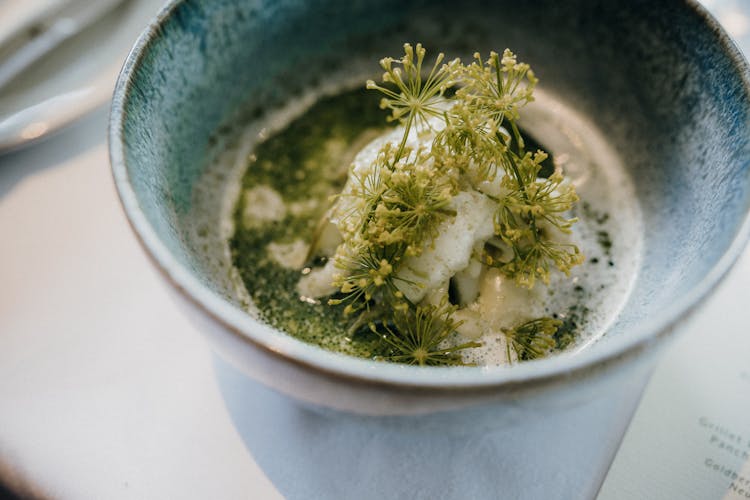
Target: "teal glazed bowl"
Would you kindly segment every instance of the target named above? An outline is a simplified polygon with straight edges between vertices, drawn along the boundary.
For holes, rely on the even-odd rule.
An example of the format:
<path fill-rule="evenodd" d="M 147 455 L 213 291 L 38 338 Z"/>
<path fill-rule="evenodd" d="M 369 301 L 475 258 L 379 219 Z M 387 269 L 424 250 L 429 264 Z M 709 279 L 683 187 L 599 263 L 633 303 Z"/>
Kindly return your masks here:
<path fill-rule="evenodd" d="M 141 36 L 126 61 L 115 90 L 110 123 L 110 153 L 114 177 L 125 212 L 144 249 L 181 298 L 182 303 L 222 356 L 257 380 L 296 399 L 315 406 L 372 415 L 422 415 L 443 422 L 487 421 L 517 435 L 525 427 L 568 421 L 573 431 L 533 450 L 518 440 L 509 439 L 509 452 L 522 457 L 505 471 L 511 484 L 515 466 L 533 477 L 548 466 L 568 477 L 579 498 L 594 495 L 665 341 L 701 304 L 739 254 L 750 232 L 750 81 L 747 62 L 716 22 L 694 0 L 648 1 L 545 0 L 526 2 L 471 0 L 459 3 L 426 1 L 320 1 L 186 0 L 170 2 Z M 215 167 L 246 131 L 263 128 L 265 117 L 291 100 L 309 98 L 309 89 L 380 75 L 376 63 L 381 56 L 398 54 L 404 41 L 416 41 L 461 57 L 510 47 L 533 66 L 543 90 L 587 118 L 604 136 L 632 177 L 643 214 L 643 251 L 634 288 L 618 318 L 602 339 L 584 351 L 506 367 L 419 368 L 345 357 L 296 340 L 262 321 L 238 289 L 225 242 L 232 230 L 220 214 L 237 193 L 237 169 Z M 526 488 L 517 497 L 534 494 Z"/>

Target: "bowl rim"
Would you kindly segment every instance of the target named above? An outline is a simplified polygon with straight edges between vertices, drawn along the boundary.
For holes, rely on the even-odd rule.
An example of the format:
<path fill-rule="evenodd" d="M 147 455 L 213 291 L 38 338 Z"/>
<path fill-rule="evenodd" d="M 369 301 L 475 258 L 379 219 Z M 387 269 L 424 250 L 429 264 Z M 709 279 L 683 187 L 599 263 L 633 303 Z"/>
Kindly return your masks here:
<path fill-rule="evenodd" d="M 150 50 L 152 42 L 164 33 L 161 26 L 167 22 L 185 0 L 170 0 L 153 19 L 139 37 L 125 60 L 114 90 L 109 123 L 109 152 L 115 186 L 128 221 L 146 253 L 164 276 L 182 295 L 238 338 L 281 361 L 287 362 L 334 377 L 358 382 L 398 387 L 440 390 L 490 389 L 497 390 L 536 385 L 563 377 L 583 375 L 597 369 L 629 359 L 646 350 L 653 342 L 666 336 L 716 287 L 740 255 L 750 235 L 750 207 L 745 214 L 730 245 L 702 279 L 687 292 L 646 322 L 634 326 L 627 336 L 619 336 L 576 353 L 563 353 L 547 358 L 512 365 L 476 367 L 422 367 L 376 362 L 329 351 L 303 342 L 258 321 L 205 286 L 173 257 L 143 212 L 129 178 L 125 152 L 124 128 L 127 102 L 134 85 L 134 75 Z M 715 19 L 697 0 L 682 0 L 682 7 L 692 10 L 703 18 L 706 28 L 712 31 L 724 52 L 732 62 L 746 93 L 750 97 L 750 67 L 736 44 Z"/>

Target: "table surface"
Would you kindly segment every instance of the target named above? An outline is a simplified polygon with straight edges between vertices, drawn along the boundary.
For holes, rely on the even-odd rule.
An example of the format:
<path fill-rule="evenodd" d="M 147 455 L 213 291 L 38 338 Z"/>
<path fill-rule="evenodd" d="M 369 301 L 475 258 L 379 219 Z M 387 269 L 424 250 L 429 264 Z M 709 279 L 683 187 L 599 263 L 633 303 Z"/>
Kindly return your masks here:
<path fill-rule="evenodd" d="M 411 479 L 370 456 L 359 457 L 352 463 L 338 463 L 334 458 L 354 437 L 368 449 L 388 453 L 379 436 L 365 423 L 333 421 L 311 413 L 238 373 L 212 353 L 202 336 L 181 313 L 170 292 L 137 243 L 122 212 L 110 175 L 105 136 L 108 112 L 101 109 L 57 135 L 29 149 L 0 157 L 0 374 L 0 478 L 12 488 L 34 496 L 62 498 L 309 498 L 310 492 L 325 492 L 328 497 L 346 497 L 346 488 L 356 483 L 365 488 L 390 473 L 396 481 Z M 645 428 L 668 419 L 652 390 L 666 378 L 679 377 L 694 365 L 675 361 L 688 347 L 701 341 L 707 325 L 720 325 L 727 330 L 738 329 L 744 320 L 734 308 L 750 285 L 750 251 L 746 251 L 740 262 L 699 317 L 678 340 L 657 371 L 635 421 Z M 705 2 L 741 40 L 748 29 L 747 6 L 733 1 Z M 640 472 L 631 465 L 616 463 L 599 498 L 613 499 L 634 498 L 621 484 L 636 481 Z M 425 467 L 421 456 L 406 449 L 400 467 Z M 624 447 L 639 446 L 640 438 L 627 436 Z M 702 401 L 687 399 L 680 404 L 698 406 Z M 452 450 L 458 462 L 468 451 Z M 452 477 L 454 489 L 467 479 Z M 322 471 L 320 457 L 327 457 L 328 469 Z M 436 465 L 425 474 L 441 474 Z"/>

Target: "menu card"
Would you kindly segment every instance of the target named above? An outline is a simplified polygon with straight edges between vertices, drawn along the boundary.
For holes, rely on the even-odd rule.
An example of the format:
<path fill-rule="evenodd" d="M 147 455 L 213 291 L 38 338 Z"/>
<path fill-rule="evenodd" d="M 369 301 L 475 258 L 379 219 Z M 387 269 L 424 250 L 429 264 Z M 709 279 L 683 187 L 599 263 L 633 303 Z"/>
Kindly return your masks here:
<path fill-rule="evenodd" d="M 750 247 L 724 282 L 668 350 L 653 376 L 599 495 L 599 500 L 648 499 L 744 500 L 750 497 Z"/>

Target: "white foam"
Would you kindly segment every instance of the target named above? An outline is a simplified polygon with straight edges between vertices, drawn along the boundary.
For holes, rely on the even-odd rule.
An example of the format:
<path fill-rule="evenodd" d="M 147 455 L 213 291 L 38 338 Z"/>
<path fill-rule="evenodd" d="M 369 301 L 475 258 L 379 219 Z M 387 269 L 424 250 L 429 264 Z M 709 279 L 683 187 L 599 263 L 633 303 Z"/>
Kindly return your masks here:
<path fill-rule="evenodd" d="M 579 351 L 598 339 L 616 319 L 630 295 L 641 263 L 643 236 L 643 225 L 641 212 L 634 186 L 621 158 L 608 143 L 604 135 L 586 118 L 551 95 L 538 88 L 535 92 L 536 100 L 523 110 L 520 124 L 522 128 L 538 139 L 564 169 L 566 177 L 573 183 L 581 200 L 578 211 L 580 221 L 574 225 L 571 240 L 576 242 L 588 261 L 571 272 L 571 281 L 587 291 L 586 306 L 590 309 L 585 330 L 576 346 Z M 595 216 L 587 216 L 582 207 L 585 201 L 593 210 L 610 215 L 605 224 L 598 223 Z M 613 242 L 608 256 L 598 240 L 600 231 L 606 231 Z M 562 305 L 568 300 L 558 294 L 551 297 L 550 308 Z M 600 260 L 598 264 L 592 264 L 593 257 Z M 610 259 L 615 265 L 609 265 Z"/>

